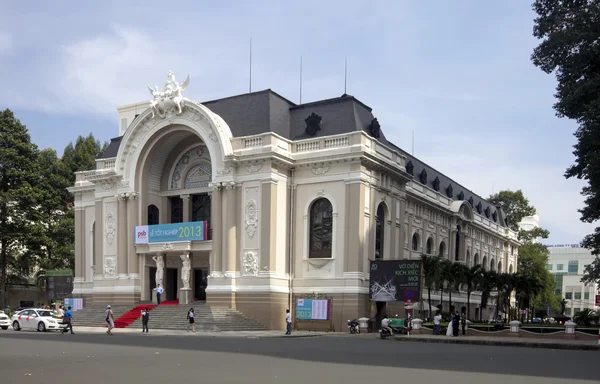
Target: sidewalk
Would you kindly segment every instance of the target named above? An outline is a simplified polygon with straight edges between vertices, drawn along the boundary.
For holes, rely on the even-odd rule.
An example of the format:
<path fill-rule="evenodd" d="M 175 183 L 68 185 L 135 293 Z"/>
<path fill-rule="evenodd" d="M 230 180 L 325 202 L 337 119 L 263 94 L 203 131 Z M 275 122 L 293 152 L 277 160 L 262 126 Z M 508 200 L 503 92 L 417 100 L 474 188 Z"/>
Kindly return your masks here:
<path fill-rule="evenodd" d="M 600 346 L 596 340 L 591 341 L 583 340 L 549 340 L 530 338 L 491 337 L 471 336 L 466 336 L 450 337 L 443 335 L 426 335 L 413 333 L 409 336 L 403 335 L 394 336 L 396 340 L 402 342 L 416 342 L 433 343 L 456 344 L 481 345 L 521 347 L 538 348 L 576 350 L 600 350 Z"/>
<path fill-rule="evenodd" d="M 335 333 L 319 332 L 295 331 L 290 335 L 285 335 L 283 331 L 220 331 L 216 332 L 206 331 L 189 332 L 185 330 L 150 329 L 148 334 L 142 334 L 141 329 L 129 328 L 116 328 L 112 330 L 114 335 L 125 334 L 137 334 L 145 336 L 182 336 L 205 337 L 219 337 L 242 338 L 296 338 L 319 337 L 333 335 Z M 90 334 L 99 334 L 106 333 L 107 327 L 74 327 L 75 333 Z"/>

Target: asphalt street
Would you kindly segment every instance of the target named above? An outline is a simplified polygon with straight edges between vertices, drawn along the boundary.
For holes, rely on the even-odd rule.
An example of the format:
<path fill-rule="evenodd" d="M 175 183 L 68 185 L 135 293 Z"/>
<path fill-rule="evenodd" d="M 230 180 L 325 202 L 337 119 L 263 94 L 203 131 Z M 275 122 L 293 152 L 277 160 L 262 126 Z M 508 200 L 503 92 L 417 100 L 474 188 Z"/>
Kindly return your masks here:
<path fill-rule="evenodd" d="M 125 334 L 110 336 L 103 334 L 65 334 L 10 331 L 0 331 L 0 367 L 2 383 L 71 383 L 170 383 L 193 379 L 197 382 L 222 383 L 303 383 L 310 381 L 317 383 L 364 383 L 382 381 L 399 380 L 424 383 L 438 382 L 463 384 L 473 382 L 498 383 L 576 383 L 579 379 L 597 383 L 600 376 L 598 351 L 574 351 L 446 344 L 410 343 L 361 337 L 265 338 L 222 338 Z"/>

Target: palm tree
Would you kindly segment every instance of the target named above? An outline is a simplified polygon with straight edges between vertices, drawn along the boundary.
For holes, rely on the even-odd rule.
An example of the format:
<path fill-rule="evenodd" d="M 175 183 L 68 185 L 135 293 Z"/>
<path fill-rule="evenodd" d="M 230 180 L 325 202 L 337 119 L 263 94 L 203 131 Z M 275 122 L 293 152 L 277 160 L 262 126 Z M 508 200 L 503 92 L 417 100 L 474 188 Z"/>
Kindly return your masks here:
<path fill-rule="evenodd" d="M 479 277 L 482 271 L 481 265 L 476 265 L 470 268 L 466 266 L 463 266 L 463 270 L 462 274 L 463 278 L 463 283 L 466 287 L 467 297 L 467 318 L 470 314 L 470 300 L 471 294 L 477 287 L 477 282 L 481 280 Z"/>
<path fill-rule="evenodd" d="M 480 308 L 482 309 L 487 308 L 488 301 L 491 293 L 497 286 L 497 274 L 495 271 L 491 271 L 483 270 L 478 277 L 478 290 L 481 291 L 481 297 Z M 481 309 L 480 314 L 480 322 L 483 318 L 483 312 Z"/>
<path fill-rule="evenodd" d="M 450 306 L 451 304 L 451 296 L 452 292 L 456 292 L 460 293 L 460 288 L 464 281 L 464 265 L 459 263 L 453 263 L 450 267 L 450 274 L 452 277 L 449 285 L 450 297 Z"/>
<path fill-rule="evenodd" d="M 429 316 L 432 316 L 431 301 L 431 292 L 438 283 L 440 268 L 439 270 L 440 258 L 437 256 L 430 256 L 423 254 L 421 256 L 424 281 L 424 284 L 428 291 L 428 296 Z"/>
<path fill-rule="evenodd" d="M 452 262 L 446 259 L 440 261 L 438 268 L 439 270 L 438 287 L 440 290 L 440 305 L 443 309 L 443 292 L 446 287 L 449 292 L 449 310 L 451 305 L 452 287 L 454 283 L 454 277 L 451 272 L 452 266 Z"/>

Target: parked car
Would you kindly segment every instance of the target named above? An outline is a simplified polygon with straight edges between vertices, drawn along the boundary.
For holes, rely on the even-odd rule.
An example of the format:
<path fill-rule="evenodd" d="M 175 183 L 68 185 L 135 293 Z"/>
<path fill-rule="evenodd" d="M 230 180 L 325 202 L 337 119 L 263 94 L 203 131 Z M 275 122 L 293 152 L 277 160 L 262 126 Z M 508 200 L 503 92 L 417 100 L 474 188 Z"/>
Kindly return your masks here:
<path fill-rule="evenodd" d="M 0 313 L 0 328 L 4 330 L 7 330 L 10 325 L 10 319 L 6 314 L 2 313 Z"/>
<path fill-rule="evenodd" d="M 60 329 L 61 320 L 53 317 L 54 313 L 50 310 L 46 309 L 25 309 L 13 315 L 11 320 L 13 328 L 15 331 L 35 329 L 39 332 L 44 332 L 48 330 L 56 330 Z"/>

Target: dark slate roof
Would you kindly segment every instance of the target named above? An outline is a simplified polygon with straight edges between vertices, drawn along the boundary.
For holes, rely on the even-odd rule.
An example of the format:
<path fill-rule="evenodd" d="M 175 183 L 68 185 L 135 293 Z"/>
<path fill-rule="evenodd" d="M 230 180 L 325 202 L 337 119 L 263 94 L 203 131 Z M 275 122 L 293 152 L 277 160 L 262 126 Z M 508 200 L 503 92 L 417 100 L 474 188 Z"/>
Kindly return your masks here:
<path fill-rule="evenodd" d="M 201 103 L 225 120 L 229 126 L 234 137 L 248 136 L 268 132 L 272 132 L 286 138 L 294 140 L 335 135 L 361 130 L 371 135 L 370 125 L 374 118 L 372 109 L 354 97 L 346 94 L 335 98 L 298 105 L 269 89 L 261 91 L 233 96 Z M 424 163 L 387 140 L 382 130 L 380 130 L 378 140 L 406 156 L 407 172 L 411 173 L 416 181 L 455 200 L 464 200 L 470 202 L 475 213 L 489 218 L 502 226 L 507 226 L 503 209 L 495 206 L 463 186 Z M 307 134 L 305 119 L 313 113 L 321 117 L 320 128 L 314 135 Z M 112 138 L 109 145 L 100 158 L 116 157 L 122 137 Z"/>

